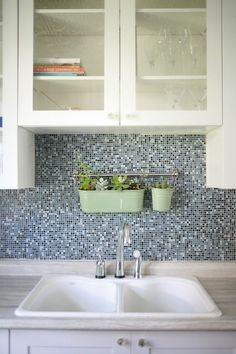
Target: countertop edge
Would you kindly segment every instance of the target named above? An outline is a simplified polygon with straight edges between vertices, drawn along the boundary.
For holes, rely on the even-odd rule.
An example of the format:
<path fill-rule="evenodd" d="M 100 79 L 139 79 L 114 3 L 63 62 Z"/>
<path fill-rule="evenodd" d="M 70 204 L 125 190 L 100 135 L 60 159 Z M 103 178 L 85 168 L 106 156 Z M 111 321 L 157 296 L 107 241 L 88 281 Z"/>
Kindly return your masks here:
<path fill-rule="evenodd" d="M 143 321 L 140 323 L 133 321 L 101 320 L 103 321 L 89 320 L 84 321 L 78 320 L 64 320 L 56 321 L 53 319 L 47 319 L 44 321 L 38 319 L 34 320 L 25 319 L 21 320 L 15 319 L 9 319 L 5 320 L 0 320 L 0 329 L 31 329 L 46 330 L 44 329 L 53 330 L 116 330 L 145 331 L 154 331 L 161 330 L 176 331 L 180 330 L 189 331 L 236 331 L 236 319 L 228 320 L 212 321 L 210 322 L 206 320 L 202 321 L 201 320 L 181 321 Z"/>

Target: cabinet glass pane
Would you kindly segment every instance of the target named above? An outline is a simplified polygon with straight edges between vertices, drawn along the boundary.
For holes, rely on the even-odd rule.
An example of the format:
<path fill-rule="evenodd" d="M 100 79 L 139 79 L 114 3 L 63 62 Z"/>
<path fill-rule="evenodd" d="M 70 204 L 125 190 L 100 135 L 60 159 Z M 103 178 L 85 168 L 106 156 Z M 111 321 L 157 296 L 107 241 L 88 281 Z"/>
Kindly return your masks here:
<path fill-rule="evenodd" d="M 34 31 L 34 110 L 104 110 L 104 1 L 98 0 L 85 1 L 79 0 L 35 0 Z"/>
<path fill-rule="evenodd" d="M 136 7 L 137 37 L 137 83 L 136 87 L 137 103 L 137 110 L 207 110 L 207 82 L 206 77 L 207 73 L 206 36 L 206 2 L 202 0 L 189 1 L 179 0 L 150 0 L 146 1 L 136 0 Z"/>

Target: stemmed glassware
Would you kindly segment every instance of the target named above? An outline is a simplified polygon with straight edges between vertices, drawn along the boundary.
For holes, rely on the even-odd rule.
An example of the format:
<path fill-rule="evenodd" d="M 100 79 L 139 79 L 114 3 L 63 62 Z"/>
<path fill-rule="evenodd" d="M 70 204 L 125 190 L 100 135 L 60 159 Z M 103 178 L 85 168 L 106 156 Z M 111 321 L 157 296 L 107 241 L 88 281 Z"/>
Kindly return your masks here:
<path fill-rule="evenodd" d="M 171 28 L 167 26 L 161 26 L 156 35 L 148 36 L 144 42 L 144 49 L 150 70 L 153 74 L 160 75 L 171 75 L 175 73 L 185 75 L 191 72 L 195 72 L 198 61 L 198 57 L 203 54 L 201 46 L 198 41 L 204 41 L 204 35 L 200 36 L 193 36 L 190 29 L 186 27 L 180 30 L 176 33 L 171 32 Z M 177 61 L 181 63 L 181 65 L 177 65 Z"/>
<path fill-rule="evenodd" d="M 161 25 L 156 33 L 147 36 L 144 42 L 144 50 L 149 68 L 147 69 L 153 77 L 168 76 L 171 82 L 163 83 L 163 91 L 166 97 L 168 106 L 170 105 L 173 110 L 191 109 L 198 110 L 202 110 L 206 109 L 207 91 L 202 83 L 193 82 L 193 86 L 189 80 L 195 80 L 189 76 L 203 74 L 205 72 L 203 63 L 204 57 L 205 33 L 197 35 L 193 35 L 190 28 L 186 27 L 173 31 L 173 27 L 166 25 Z"/>

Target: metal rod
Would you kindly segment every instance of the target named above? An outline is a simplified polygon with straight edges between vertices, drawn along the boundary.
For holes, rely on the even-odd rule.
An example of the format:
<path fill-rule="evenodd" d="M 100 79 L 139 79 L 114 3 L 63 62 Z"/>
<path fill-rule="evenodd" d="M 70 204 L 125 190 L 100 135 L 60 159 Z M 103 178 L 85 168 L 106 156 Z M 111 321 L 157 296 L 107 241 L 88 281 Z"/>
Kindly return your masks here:
<path fill-rule="evenodd" d="M 177 170 L 169 173 L 159 173 L 153 172 L 155 173 L 149 172 L 135 173 L 131 172 L 127 173 L 105 173 L 89 174 L 90 177 L 111 177 L 115 175 L 125 176 L 140 177 L 138 176 L 147 177 L 158 177 L 162 176 L 171 177 L 178 177 L 179 174 Z M 82 175 L 80 176 L 84 176 L 86 175 Z"/>

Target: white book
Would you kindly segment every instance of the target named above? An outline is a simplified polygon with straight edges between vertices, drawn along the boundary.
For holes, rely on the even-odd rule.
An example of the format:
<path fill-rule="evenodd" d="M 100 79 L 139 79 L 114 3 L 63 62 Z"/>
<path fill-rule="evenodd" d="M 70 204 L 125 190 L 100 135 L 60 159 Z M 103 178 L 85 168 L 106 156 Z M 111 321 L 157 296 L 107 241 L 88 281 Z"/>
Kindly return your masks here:
<path fill-rule="evenodd" d="M 59 65 L 66 64 L 80 64 L 80 58 L 62 58 L 57 57 L 53 58 L 35 58 L 34 60 L 34 64 L 61 64 Z"/>

